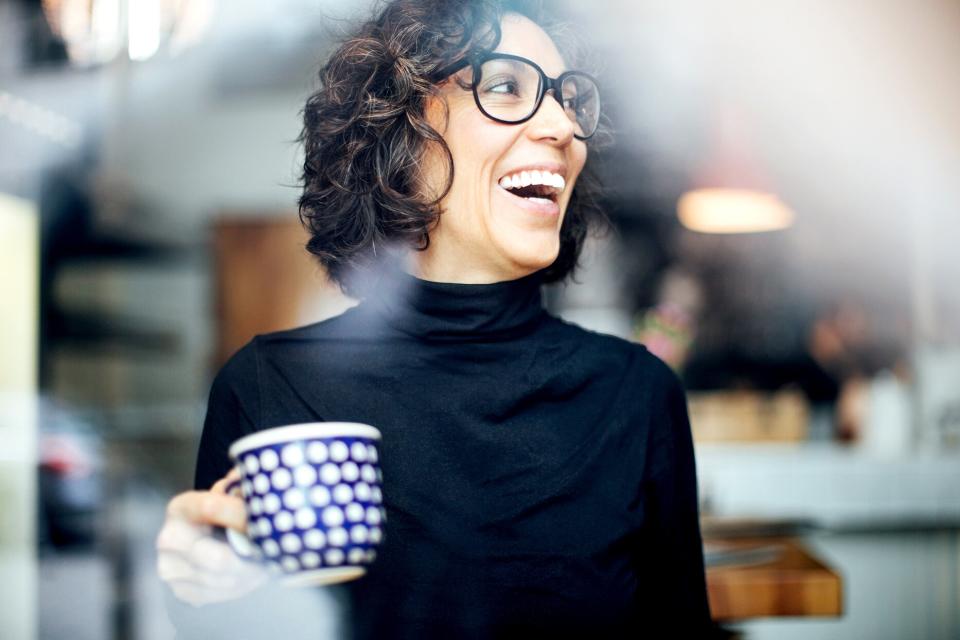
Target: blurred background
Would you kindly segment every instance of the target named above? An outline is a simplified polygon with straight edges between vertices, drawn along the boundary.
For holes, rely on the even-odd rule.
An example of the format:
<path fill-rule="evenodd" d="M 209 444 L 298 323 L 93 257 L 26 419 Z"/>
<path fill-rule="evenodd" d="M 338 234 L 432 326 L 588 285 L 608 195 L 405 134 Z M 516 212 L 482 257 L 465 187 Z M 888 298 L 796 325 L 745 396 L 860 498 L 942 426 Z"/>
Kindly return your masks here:
<path fill-rule="evenodd" d="M 748 638 L 959 638 L 960 630 L 960 258 L 960 3 L 956 0 L 598 1 L 549 3 L 573 21 L 593 48 L 615 138 L 612 148 L 591 158 L 600 167 L 615 232 L 591 242 L 578 283 L 546 290 L 551 311 L 589 328 L 642 342 L 680 373 L 689 390 L 713 611 L 729 630 Z M 253 334 L 329 318 L 354 303 L 329 287 L 304 249 L 297 217 L 300 109 L 314 87 L 318 63 L 370 3 L 338 0 L 0 0 L 0 505 L 1 638 L 172 639 L 152 548 L 169 497 L 190 487 L 209 383 L 220 364 Z"/>

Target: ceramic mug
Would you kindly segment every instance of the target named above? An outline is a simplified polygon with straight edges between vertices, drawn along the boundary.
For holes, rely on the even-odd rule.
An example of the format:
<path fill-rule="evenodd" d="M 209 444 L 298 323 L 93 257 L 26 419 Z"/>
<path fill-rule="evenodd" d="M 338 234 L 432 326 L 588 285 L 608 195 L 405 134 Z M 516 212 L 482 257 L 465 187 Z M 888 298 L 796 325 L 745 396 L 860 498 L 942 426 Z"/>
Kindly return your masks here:
<path fill-rule="evenodd" d="M 382 541 L 385 518 L 378 445 L 382 435 L 377 429 L 367 424 L 343 422 L 318 422 L 283 426 L 260 431 L 239 439 L 230 446 L 229 454 L 241 477 L 229 484 L 226 492 L 243 498 L 247 513 L 247 535 L 227 528 L 227 538 L 236 553 L 250 560 L 265 563 L 269 571 L 291 586 L 311 586 L 335 583 L 360 578 L 376 557 L 376 549 Z"/>

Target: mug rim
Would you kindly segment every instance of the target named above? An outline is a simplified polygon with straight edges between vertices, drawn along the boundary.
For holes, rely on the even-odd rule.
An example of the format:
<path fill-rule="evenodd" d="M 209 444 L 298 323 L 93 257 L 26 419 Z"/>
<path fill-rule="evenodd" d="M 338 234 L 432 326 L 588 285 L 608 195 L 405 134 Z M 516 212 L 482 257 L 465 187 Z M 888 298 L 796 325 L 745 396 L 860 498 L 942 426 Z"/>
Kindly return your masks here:
<path fill-rule="evenodd" d="M 243 436 L 232 443 L 229 448 L 229 456 L 235 460 L 246 451 L 256 448 L 312 438 L 326 438 L 339 436 L 352 437 L 360 437 L 380 440 L 382 436 L 378 429 L 370 425 L 356 422 L 309 422 L 281 426 L 265 429 Z"/>

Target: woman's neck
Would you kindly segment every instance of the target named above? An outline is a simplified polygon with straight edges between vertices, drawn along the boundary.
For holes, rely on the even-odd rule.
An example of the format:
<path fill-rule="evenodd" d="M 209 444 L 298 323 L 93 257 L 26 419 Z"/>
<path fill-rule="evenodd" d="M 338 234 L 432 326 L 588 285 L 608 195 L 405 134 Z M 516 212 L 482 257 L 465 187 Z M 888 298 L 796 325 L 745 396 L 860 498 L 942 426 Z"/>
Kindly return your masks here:
<path fill-rule="evenodd" d="M 425 251 L 410 251 L 404 261 L 404 269 L 410 274 L 420 279 L 435 282 L 470 284 L 488 284 L 519 279 L 536 271 L 538 269 L 524 269 L 518 266 L 512 269 L 498 268 L 493 265 L 481 265 L 475 264 L 468 260 L 441 260 L 437 254 L 429 249 Z"/>

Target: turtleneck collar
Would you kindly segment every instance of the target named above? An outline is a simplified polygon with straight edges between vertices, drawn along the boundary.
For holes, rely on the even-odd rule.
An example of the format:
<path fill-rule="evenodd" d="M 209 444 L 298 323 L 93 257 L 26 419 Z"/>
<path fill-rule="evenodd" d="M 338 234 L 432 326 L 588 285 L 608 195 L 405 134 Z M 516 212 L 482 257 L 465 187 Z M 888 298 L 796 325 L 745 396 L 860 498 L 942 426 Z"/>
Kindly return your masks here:
<path fill-rule="evenodd" d="M 487 284 L 472 284 L 437 282 L 420 279 L 400 269 L 392 269 L 385 272 L 363 304 L 382 316 L 385 323 L 396 330 L 419 339 L 442 341 L 484 341 L 510 338 L 529 333 L 538 325 L 545 313 L 541 299 L 542 272 L 538 271 L 518 279 Z"/>

